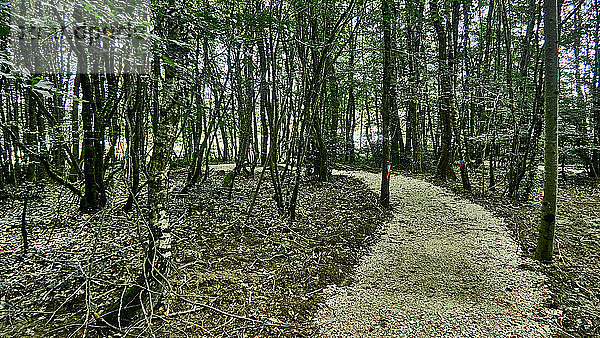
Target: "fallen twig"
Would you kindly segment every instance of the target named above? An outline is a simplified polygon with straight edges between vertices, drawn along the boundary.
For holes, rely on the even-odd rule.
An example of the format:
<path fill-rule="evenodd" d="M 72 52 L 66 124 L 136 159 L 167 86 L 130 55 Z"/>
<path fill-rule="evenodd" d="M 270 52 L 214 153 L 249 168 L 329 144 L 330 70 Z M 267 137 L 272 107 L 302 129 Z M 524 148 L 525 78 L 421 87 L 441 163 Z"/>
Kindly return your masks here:
<path fill-rule="evenodd" d="M 237 315 L 229 313 L 219 309 L 206 304 L 195 302 L 185 298 L 185 296 L 174 294 L 179 298 L 188 303 L 205 308 L 206 309 L 219 313 L 223 315 L 241 320 L 253 322 L 265 326 L 269 326 L 283 328 L 295 328 L 296 326 L 291 324 L 285 323 L 280 324 L 276 323 L 270 323 L 255 319 Z"/>

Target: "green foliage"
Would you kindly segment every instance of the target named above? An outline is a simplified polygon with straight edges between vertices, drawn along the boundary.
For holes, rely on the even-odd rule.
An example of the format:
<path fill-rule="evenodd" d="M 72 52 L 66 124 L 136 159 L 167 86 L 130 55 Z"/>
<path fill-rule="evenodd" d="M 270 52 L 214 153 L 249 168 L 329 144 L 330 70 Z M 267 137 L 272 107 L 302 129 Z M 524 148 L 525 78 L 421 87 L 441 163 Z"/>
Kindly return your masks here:
<path fill-rule="evenodd" d="M 10 33 L 10 27 L 7 25 L 3 23 L 0 23 L 0 37 L 4 36 L 8 36 Z"/>
<path fill-rule="evenodd" d="M 230 171 L 226 173 L 223 179 L 222 184 L 223 187 L 231 187 L 233 180 L 234 172 L 232 171 Z"/>

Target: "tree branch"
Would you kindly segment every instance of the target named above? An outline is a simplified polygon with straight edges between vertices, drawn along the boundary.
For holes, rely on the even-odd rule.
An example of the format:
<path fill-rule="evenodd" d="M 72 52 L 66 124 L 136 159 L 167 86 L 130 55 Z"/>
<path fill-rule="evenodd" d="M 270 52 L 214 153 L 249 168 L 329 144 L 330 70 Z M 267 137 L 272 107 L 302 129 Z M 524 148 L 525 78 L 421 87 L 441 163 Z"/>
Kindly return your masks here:
<path fill-rule="evenodd" d="M 59 184 L 67 188 L 78 197 L 82 197 L 82 192 L 76 187 L 70 183 L 62 177 L 53 169 L 48 160 L 45 156 L 41 155 L 30 149 L 26 145 L 21 142 L 17 136 L 13 133 L 11 129 L 4 124 L 0 124 L 0 127 L 7 132 L 8 135 L 12 138 L 16 145 L 24 151 L 30 154 L 31 156 L 40 161 L 44 168 L 50 178 Z"/>

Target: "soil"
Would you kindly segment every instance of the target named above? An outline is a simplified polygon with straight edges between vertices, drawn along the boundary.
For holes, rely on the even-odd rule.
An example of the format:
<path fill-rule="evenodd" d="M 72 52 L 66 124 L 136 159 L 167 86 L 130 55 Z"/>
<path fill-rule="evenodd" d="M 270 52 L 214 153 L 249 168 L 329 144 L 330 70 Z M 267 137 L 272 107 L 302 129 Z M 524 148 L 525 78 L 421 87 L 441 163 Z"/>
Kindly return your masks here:
<path fill-rule="evenodd" d="M 377 238 L 377 231 L 387 215 L 377 206 L 377 196 L 358 179 L 334 175 L 329 182 L 320 183 L 302 180 L 296 221 L 290 222 L 288 217 L 277 212 L 269 180 L 264 181 L 251 217 L 245 215 L 259 175 L 237 179 L 231 200 L 222 183 L 228 165 L 213 168 L 207 181 L 196 186 L 187 195 L 177 195 L 185 176 L 183 171 L 173 171 L 169 206 L 174 238 L 174 249 L 170 290 L 159 310 L 140 319 L 128 328 L 112 333 L 118 336 L 154 335 L 160 337 L 198 336 L 311 335 L 315 329 L 309 321 L 324 299 L 322 290 L 330 285 L 346 285 L 351 283 L 353 269 L 367 246 Z M 95 215 L 81 215 L 77 210 L 77 201 L 61 188 L 49 184 L 44 187 L 41 200 L 32 202 L 27 216 L 31 246 L 28 254 L 21 253 L 20 231 L 12 227 L 20 221 L 21 202 L 9 201 L 0 206 L 0 337 L 38 336 L 42 337 L 97 336 L 94 318 L 107 309 L 138 276 L 147 235 L 143 206 L 129 214 L 122 211 L 126 197 L 117 180 L 110 192 L 110 205 Z M 139 201 L 145 201 L 144 191 Z"/>

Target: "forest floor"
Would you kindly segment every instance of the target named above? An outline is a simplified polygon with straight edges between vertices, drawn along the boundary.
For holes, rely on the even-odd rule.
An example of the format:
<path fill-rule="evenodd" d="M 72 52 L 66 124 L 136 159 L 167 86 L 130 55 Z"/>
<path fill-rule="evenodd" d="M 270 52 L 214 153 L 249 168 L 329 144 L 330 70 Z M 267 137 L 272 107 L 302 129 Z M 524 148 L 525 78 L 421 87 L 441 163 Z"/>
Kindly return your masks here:
<path fill-rule="evenodd" d="M 504 221 L 478 205 L 470 202 L 446 189 L 421 180 L 400 175 L 393 175 L 390 188 L 394 218 L 386 224 L 382 237 L 362 260 L 356 271 L 355 283 L 347 286 L 332 286 L 326 290 L 327 300 L 315 321 L 322 329 L 321 334 L 328 336 L 382 336 L 435 337 L 448 336 L 548 337 L 552 335 L 557 311 L 543 306 L 551 297 L 546 280 L 534 261 L 524 255 L 516 241 L 512 239 Z M 353 171 L 352 176 L 363 179 L 374 192 L 379 188 L 380 174 Z"/>
<path fill-rule="evenodd" d="M 267 174 L 250 219 L 245 215 L 260 174 L 237 180 L 231 200 L 221 182 L 230 165 L 212 166 L 208 180 L 185 195 L 177 195 L 186 173 L 174 169 L 169 207 L 175 241 L 170 292 L 165 299 L 164 306 L 146 321 L 143 317 L 119 335 L 192 336 L 313 335 L 320 329 L 323 335 L 450 335 L 547 336 L 552 332 L 566 336 L 597 336 L 600 286 L 600 247 L 598 208 L 600 197 L 599 185 L 573 181 L 561 185 L 557 259 L 553 265 L 543 266 L 529 259 L 536 240 L 538 201 L 519 203 L 492 196 L 478 197 L 463 194 L 454 182 L 441 188 L 426 182 L 431 177 L 392 175 L 393 217 L 376 206 L 380 175 L 357 171 L 334 176 L 327 184 L 302 180 L 297 221 L 291 222 L 277 211 Z M 110 205 L 99 213 L 89 216 L 78 213 L 76 200 L 66 190 L 47 183 L 41 200 L 33 202 L 27 217 L 32 247 L 27 255 L 21 253 L 19 229 L 22 201 L 7 201 L 0 204 L 0 337 L 94 335 L 94 315 L 105 310 L 139 274 L 147 231 L 141 208 L 129 214 L 121 211 L 126 195 L 120 188 L 111 188 Z M 498 217 L 466 200 L 465 196 L 495 212 Z M 123 186 L 117 179 L 112 186 Z M 350 315 L 360 316 L 352 322 Z M 385 219 L 393 219 L 383 227 Z"/>
<path fill-rule="evenodd" d="M 358 179 L 334 175 L 329 183 L 319 183 L 303 180 L 300 189 L 296 222 L 279 214 L 272 196 L 273 189 L 267 174 L 251 216 L 246 215 L 259 175 L 237 179 L 231 198 L 222 184 L 225 172 L 232 166 L 213 166 L 207 181 L 196 186 L 187 194 L 177 196 L 185 177 L 185 171 L 176 169 L 172 173 L 169 209 L 174 238 L 174 249 L 169 292 L 159 310 L 120 332 L 118 336 L 196 337 L 201 336 L 270 336 L 311 335 L 315 329 L 310 320 L 324 299 L 322 290 L 331 284 L 350 285 L 353 270 L 368 245 L 377 239 L 377 230 L 387 216 L 377 205 L 377 196 Z M 83 215 L 77 211 L 77 200 L 67 191 L 49 183 L 42 188 L 42 199 L 32 202 L 27 217 L 31 247 L 25 256 L 21 250 L 20 222 L 22 201 L 5 201 L 0 206 L 0 337 L 43 337 L 96 336 L 94 317 L 103 313 L 139 275 L 147 233 L 143 208 L 127 214 L 121 210 L 127 196 L 117 178 L 109 192 L 109 206 L 95 215 Z M 140 201 L 146 201 L 144 190 Z"/>
<path fill-rule="evenodd" d="M 559 183 L 555 257 L 552 264 L 538 264 L 537 268 L 547 276 L 552 296 L 545 305 L 550 308 L 555 309 L 558 315 L 555 319 L 559 334 L 564 337 L 600 337 L 600 182 L 580 175 L 573 175 L 560 176 Z M 433 179 L 429 176 L 409 174 L 433 182 L 437 185 L 443 186 L 482 206 L 506 220 L 506 224 L 523 251 L 533 257 L 537 239 L 542 192 L 541 181 L 535 187 L 535 192 L 531 199 L 522 201 L 507 198 L 502 195 L 502 191 L 481 193 L 481 179 L 471 176 L 474 192 L 465 192 L 459 182 L 443 182 Z"/>

